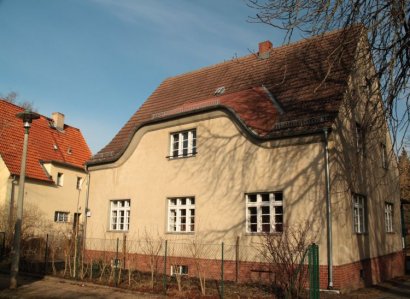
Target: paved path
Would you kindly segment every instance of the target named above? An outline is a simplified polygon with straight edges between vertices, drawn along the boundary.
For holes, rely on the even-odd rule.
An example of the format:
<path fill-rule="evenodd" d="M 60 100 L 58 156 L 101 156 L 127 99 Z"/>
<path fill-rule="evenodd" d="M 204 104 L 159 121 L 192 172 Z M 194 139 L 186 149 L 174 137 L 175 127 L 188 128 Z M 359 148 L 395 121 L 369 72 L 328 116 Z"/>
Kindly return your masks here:
<path fill-rule="evenodd" d="M 0 273 L 0 299 L 8 298 L 15 299 L 32 299 L 36 298 L 47 299 L 51 298 L 66 299 L 102 299 L 109 298 L 117 299 L 140 298 L 163 299 L 166 297 L 159 295 L 143 294 L 125 290 L 88 283 L 82 284 L 78 282 L 53 277 L 35 278 L 27 276 L 23 276 L 19 277 L 19 288 L 16 290 L 9 290 L 9 275 Z M 393 299 L 410 298 L 410 276 L 406 276 L 371 287 L 355 291 L 347 295 L 338 295 L 322 293 L 320 298 L 339 299 Z"/>
<path fill-rule="evenodd" d="M 9 283 L 9 276 L 5 274 L 0 274 L 0 298 L 21 299 L 48 298 L 71 299 L 101 299 L 110 298 L 117 299 L 146 298 L 157 299 L 164 298 L 164 296 L 145 294 L 141 294 L 125 290 L 86 283 L 85 285 L 78 282 L 51 277 L 39 278 L 33 278 L 26 276 L 19 277 L 19 286 L 17 290 L 12 290 L 8 289 Z"/>

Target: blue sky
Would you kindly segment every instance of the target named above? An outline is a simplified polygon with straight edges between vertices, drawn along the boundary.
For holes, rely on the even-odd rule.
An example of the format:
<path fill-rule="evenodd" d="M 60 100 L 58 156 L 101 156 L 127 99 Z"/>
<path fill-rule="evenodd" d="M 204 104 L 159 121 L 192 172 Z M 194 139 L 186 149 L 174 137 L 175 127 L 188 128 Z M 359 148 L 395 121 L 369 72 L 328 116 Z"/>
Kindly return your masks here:
<path fill-rule="evenodd" d="M 256 13 L 242 0 L 175 0 L 171 1 L 111 0 L 0 0 L 0 81 L 0 94 L 4 96 L 13 91 L 19 94 L 18 100 L 33 102 L 39 113 L 48 116 L 55 111 L 64 113 L 68 124 L 81 129 L 93 153 L 105 146 L 143 102 L 165 78 L 256 51 L 259 42 L 270 39 L 274 45 L 281 45 L 284 35 L 265 25 L 248 23 L 248 17 Z"/>

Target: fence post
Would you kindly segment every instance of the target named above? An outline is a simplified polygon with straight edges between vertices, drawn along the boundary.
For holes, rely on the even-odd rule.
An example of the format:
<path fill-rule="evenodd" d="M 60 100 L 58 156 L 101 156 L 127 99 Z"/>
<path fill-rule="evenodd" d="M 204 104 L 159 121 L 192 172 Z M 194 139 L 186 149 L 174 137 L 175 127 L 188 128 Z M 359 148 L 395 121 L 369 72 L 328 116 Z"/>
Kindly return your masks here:
<path fill-rule="evenodd" d="M 224 242 L 222 242 L 221 247 L 221 286 L 220 293 L 221 299 L 225 298 L 224 297 Z"/>
<path fill-rule="evenodd" d="M 6 237 L 5 232 L 0 232 L 0 235 L 2 235 L 2 241 L 0 249 L 0 258 L 4 257 L 2 256 L 5 255 L 5 239 Z"/>
<path fill-rule="evenodd" d="M 48 257 L 48 242 L 49 236 L 50 235 L 46 234 L 46 245 L 45 250 L 44 265 L 44 275 L 48 274 L 47 273 L 47 269 Z"/>
<path fill-rule="evenodd" d="M 310 245 L 309 250 L 308 261 L 309 259 L 309 279 L 310 283 L 309 287 L 310 299 L 318 299 L 319 297 L 319 251 L 318 247 L 319 246 L 314 243 Z"/>
<path fill-rule="evenodd" d="M 166 275 L 167 271 L 166 273 L 167 265 L 167 240 L 165 240 L 165 246 L 164 251 L 165 249 L 164 257 L 164 261 L 163 278 L 163 285 L 164 293 L 166 293 L 167 289 L 167 279 Z"/>
<path fill-rule="evenodd" d="M 119 259 L 118 259 L 119 243 L 119 238 L 117 238 L 116 245 L 116 251 L 115 266 L 114 264 L 115 268 L 115 278 L 114 276 L 115 282 L 115 286 L 118 287 L 118 265 Z"/>
<path fill-rule="evenodd" d="M 238 283 L 239 277 L 239 242 L 240 238 L 238 235 L 236 239 L 235 256 L 235 279 L 236 283 Z"/>

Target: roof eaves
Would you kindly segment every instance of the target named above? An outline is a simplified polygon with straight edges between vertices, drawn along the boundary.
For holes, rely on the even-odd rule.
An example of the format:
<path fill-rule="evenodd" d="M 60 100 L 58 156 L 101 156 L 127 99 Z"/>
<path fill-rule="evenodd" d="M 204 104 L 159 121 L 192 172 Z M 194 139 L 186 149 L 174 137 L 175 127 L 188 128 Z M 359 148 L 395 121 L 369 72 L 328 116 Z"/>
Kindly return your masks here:
<path fill-rule="evenodd" d="M 169 121 L 198 114 L 215 111 L 221 111 L 225 112 L 232 117 L 232 118 L 253 142 L 257 143 L 269 141 L 311 135 L 315 135 L 323 132 L 323 129 L 326 128 L 331 130 L 331 126 L 325 126 L 320 129 L 310 130 L 312 131 L 306 130 L 303 132 L 285 132 L 283 135 L 279 136 L 272 134 L 261 136 L 257 134 L 244 123 L 244 122 L 237 114 L 234 110 L 221 104 L 211 107 L 204 107 L 199 109 L 181 112 L 181 113 L 165 116 L 161 118 L 157 118 L 146 121 L 138 125 L 134 130 L 123 149 L 115 153 L 113 151 L 95 155 L 92 159 L 86 162 L 86 168 L 94 166 L 112 163 L 118 160 L 125 152 L 135 134 L 142 128 L 146 126 Z M 325 122 L 325 118 L 321 119 Z M 318 121 L 317 124 L 321 124 Z"/>

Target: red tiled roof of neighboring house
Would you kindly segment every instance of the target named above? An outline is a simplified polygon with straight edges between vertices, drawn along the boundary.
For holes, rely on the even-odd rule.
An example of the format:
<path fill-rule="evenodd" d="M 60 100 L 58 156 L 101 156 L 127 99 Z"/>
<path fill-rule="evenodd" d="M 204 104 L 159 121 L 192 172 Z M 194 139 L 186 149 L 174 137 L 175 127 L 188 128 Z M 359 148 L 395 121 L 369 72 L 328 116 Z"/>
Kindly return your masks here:
<path fill-rule="evenodd" d="M 30 178 L 46 181 L 52 181 L 47 175 L 40 162 L 42 161 L 62 163 L 68 166 L 83 168 L 85 163 L 91 156 L 91 152 L 80 130 L 68 125 L 64 125 L 64 130 L 60 131 L 51 126 L 52 120 L 44 116 L 40 115 L 39 119 L 33 121 L 29 133 L 29 138 L 26 168 L 26 176 Z M 21 107 L 17 106 L 4 100 L 0 99 L 0 154 L 8 169 L 12 175 L 19 175 L 20 171 L 24 133 L 23 123 L 21 119 L 17 118 L 16 114 L 25 110 Z"/>
<path fill-rule="evenodd" d="M 346 89 L 350 71 L 354 64 L 356 50 L 362 31 L 362 26 L 356 26 L 349 29 L 337 31 L 284 46 L 270 49 L 268 58 L 262 59 L 256 53 L 166 79 L 160 85 L 134 114 L 110 142 L 87 163 L 90 165 L 108 163 L 116 160 L 121 156 L 139 127 L 154 121 L 166 120 L 173 114 L 183 116 L 198 110 L 215 107 L 229 109 L 249 129 L 257 136 L 266 138 L 285 137 L 293 134 L 306 133 L 331 125 L 339 109 L 340 102 Z M 215 96 L 215 90 L 224 87 L 223 95 Z M 197 105 L 197 109 L 183 109 L 188 105 Z"/>

